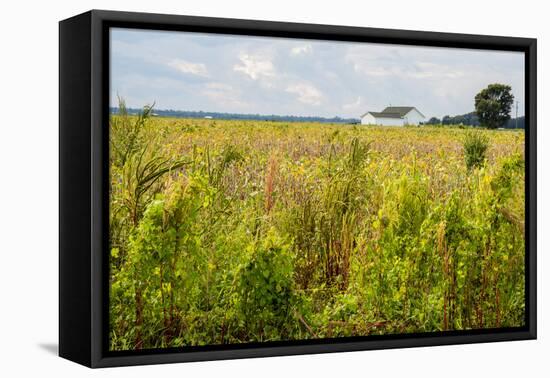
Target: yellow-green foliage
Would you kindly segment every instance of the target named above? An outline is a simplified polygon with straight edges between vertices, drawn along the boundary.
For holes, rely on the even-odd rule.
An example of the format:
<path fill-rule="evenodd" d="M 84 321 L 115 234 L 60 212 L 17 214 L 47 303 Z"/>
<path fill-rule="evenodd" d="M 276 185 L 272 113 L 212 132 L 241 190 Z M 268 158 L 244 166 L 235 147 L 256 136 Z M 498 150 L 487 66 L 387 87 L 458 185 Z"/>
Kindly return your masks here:
<path fill-rule="evenodd" d="M 520 131 L 477 131 L 488 144 L 483 164 L 468 164 L 463 145 L 468 131 L 460 128 L 401 128 L 324 124 L 155 118 L 121 115 L 111 119 L 111 195 L 110 348 L 116 350 L 382 334 L 523 326 L 524 320 L 524 134 Z"/>

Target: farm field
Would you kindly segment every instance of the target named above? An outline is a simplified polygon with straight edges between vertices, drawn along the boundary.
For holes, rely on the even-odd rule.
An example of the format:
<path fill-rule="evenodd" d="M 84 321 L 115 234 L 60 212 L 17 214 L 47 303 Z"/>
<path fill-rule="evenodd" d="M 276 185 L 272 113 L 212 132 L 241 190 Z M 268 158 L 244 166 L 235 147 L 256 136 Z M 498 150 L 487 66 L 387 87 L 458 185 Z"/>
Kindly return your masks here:
<path fill-rule="evenodd" d="M 162 118 L 150 117 L 150 108 L 141 116 L 113 115 L 110 126 L 110 350 L 121 350 L 429 332 L 524 326 L 524 131 L 474 130 L 461 127 L 382 127 L 338 124 Z M 468 168 L 463 143 L 473 132 L 488 139 L 486 161 Z"/>

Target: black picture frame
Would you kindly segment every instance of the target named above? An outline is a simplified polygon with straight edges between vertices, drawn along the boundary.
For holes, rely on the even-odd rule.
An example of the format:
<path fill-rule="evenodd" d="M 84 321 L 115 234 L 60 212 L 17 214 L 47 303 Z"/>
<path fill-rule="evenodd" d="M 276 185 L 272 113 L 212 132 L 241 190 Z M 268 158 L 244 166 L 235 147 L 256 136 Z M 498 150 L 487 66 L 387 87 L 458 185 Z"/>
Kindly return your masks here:
<path fill-rule="evenodd" d="M 537 326 L 536 307 L 536 68 L 536 39 L 479 35 L 460 34 L 262 21 L 93 10 L 59 22 L 59 286 L 59 356 L 90 367 L 101 367 L 242 358 L 426 346 L 535 339 Z M 109 352 L 108 347 L 108 201 L 108 136 L 104 125 L 108 124 L 109 110 L 109 27 L 130 28 L 328 40 L 515 51 L 525 52 L 525 96 L 526 217 L 525 221 L 526 265 L 526 326 L 522 328 L 440 332 L 435 333 L 358 337 L 301 341 L 120 352 Z"/>

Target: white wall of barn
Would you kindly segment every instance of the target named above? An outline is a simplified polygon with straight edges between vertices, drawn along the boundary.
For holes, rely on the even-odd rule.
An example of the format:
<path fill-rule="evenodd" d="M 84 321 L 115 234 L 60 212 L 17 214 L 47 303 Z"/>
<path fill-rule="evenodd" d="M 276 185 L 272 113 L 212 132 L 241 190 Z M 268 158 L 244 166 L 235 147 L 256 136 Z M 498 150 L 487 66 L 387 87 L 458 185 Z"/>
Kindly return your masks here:
<path fill-rule="evenodd" d="M 361 118 L 361 124 L 366 125 L 371 125 L 375 124 L 376 120 L 374 116 L 372 114 L 368 113 Z"/>
<path fill-rule="evenodd" d="M 395 118 L 376 118 L 376 122 L 375 123 L 376 125 L 387 126 L 402 126 L 404 125 L 404 121 L 403 119 Z"/>
<path fill-rule="evenodd" d="M 403 119 L 393 118 L 388 118 L 374 117 L 372 114 L 368 113 L 368 114 L 361 118 L 361 124 L 366 125 L 370 125 L 393 126 L 402 126 L 404 125 L 404 121 Z"/>
<path fill-rule="evenodd" d="M 425 117 L 418 111 L 416 109 L 412 109 L 409 113 L 406 114 L 404 121 L 405 124 L 410 125 L 417 125 L 421 122 L 425 121 Z"/>

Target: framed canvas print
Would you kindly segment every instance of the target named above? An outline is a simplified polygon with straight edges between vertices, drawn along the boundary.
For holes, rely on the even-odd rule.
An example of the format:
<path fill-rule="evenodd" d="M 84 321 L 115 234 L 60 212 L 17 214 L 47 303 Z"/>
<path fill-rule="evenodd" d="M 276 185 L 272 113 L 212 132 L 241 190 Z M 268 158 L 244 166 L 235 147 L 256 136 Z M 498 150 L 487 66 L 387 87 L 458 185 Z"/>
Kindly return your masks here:
<path fill-rule="evenodd" d="M 103 11 L 93 11 L 60 22 L 60 356 L 91 367 L 98 367 L 528 339 L 536 338 L 536 43 L 534 39 Z"/>

